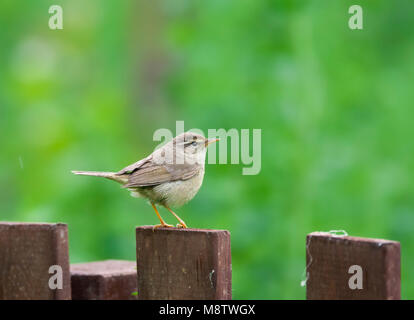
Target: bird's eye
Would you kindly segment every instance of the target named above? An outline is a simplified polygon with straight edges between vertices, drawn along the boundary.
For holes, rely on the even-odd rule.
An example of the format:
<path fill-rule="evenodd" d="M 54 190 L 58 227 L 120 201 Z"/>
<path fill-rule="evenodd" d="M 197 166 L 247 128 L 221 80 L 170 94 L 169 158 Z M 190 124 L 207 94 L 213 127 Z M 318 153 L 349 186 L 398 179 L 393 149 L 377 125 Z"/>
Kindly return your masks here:
<path fill-rule="evenodd" d="M 197 144 L 197 143 L 198 142 L 194 141 L 190 144 L 195 147 Z"/>

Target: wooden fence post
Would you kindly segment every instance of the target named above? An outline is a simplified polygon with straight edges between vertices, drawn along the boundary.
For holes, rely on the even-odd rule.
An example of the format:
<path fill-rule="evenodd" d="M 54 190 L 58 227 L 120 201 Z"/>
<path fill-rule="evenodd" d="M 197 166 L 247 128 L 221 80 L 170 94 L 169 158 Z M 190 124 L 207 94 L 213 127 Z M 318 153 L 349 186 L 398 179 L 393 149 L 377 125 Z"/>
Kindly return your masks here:
<path fill-rule="evenodd" d="M 0 222 L 0 299 L 5 300 L 17 299 L 22 300 L 62 300 L 71 299 L 68 245 L 67 224 L 26 223 L 4 222 Z"/>
<path fill-rule="evenodd" d="M 330 233 L 315 232 L 307 235 L 307 248 L 306 252 L 307 270 L 307 287 L 306 294 L 308 299 L 370 299 L 374 300 L 387 299 L 400 299 L 400 242 L 378 239 L 362 238 L 346 236 L 337 236 Z"/>
<path fill-rule="evenodd" d="M 165 228 L 155 229 L 151 226 L 136 227 L 138 292 L 138 299 L 231 299 L 231 264 L 230 233 L 225 230 L 210 230 Z"/>
<path fill-rule="evenodd" d="M 136 261 L 114 260 L 106 260 L 87 263 L 71 264 L 70 269 L 71 273 L 72 295 L 72 300 L 136 300 L 137 284 Z"/>

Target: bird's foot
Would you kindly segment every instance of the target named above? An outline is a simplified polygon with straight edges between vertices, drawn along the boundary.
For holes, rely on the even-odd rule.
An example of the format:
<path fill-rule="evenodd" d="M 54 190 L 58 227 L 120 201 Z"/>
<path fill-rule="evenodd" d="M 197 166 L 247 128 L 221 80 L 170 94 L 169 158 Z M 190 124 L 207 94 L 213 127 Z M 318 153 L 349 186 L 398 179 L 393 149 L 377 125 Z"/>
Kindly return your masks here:
<path fill-rule="evenodd" d="M 174 228 L 174 226 L 169 224 L 163 223 L 165 224 L 161 224 L 155 225 L 153 227 L 153 232 L 155 229 L 162 228 Z"/>
<path fill-rule="evenodd" d="M 186 224 L 183 222 L 182 223 L 178 223 L 176 226 L 176 228 L 184 228 L 182 229 L 188 228 Z"/>

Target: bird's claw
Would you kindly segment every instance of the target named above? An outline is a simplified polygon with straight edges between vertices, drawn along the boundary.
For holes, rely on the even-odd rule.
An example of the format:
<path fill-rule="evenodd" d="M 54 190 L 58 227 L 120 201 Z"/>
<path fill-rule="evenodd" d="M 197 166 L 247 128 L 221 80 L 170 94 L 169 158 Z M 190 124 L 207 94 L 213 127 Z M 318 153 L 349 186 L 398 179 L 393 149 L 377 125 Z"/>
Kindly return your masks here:
<path fill-rule="evenodd" d="M 159 225 L 154 225 L 153 228 L 153 232 L 155 229 L 162 228 L 174 228 L 174 226 L 169 224 L 157 224 Z"/>

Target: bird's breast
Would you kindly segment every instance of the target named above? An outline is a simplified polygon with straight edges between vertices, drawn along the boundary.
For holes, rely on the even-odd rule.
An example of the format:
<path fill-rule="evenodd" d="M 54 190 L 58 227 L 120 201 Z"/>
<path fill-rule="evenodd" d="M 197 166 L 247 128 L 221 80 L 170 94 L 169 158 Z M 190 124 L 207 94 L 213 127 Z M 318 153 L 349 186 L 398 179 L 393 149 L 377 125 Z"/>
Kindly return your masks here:
<path fill-rule="evenodd" d="M 164 183 L 154 187 L 153 192 L 157 193 L 163 200 L 162 202 L 168 206 L 174 207 L 178 207 L 183 205 L 192 199 L 196 195 L 200 188 L 202 184 L 204 175 L 204 167 L 196 175 L 191 178 L 187 180 L 182 180 Z"/>

